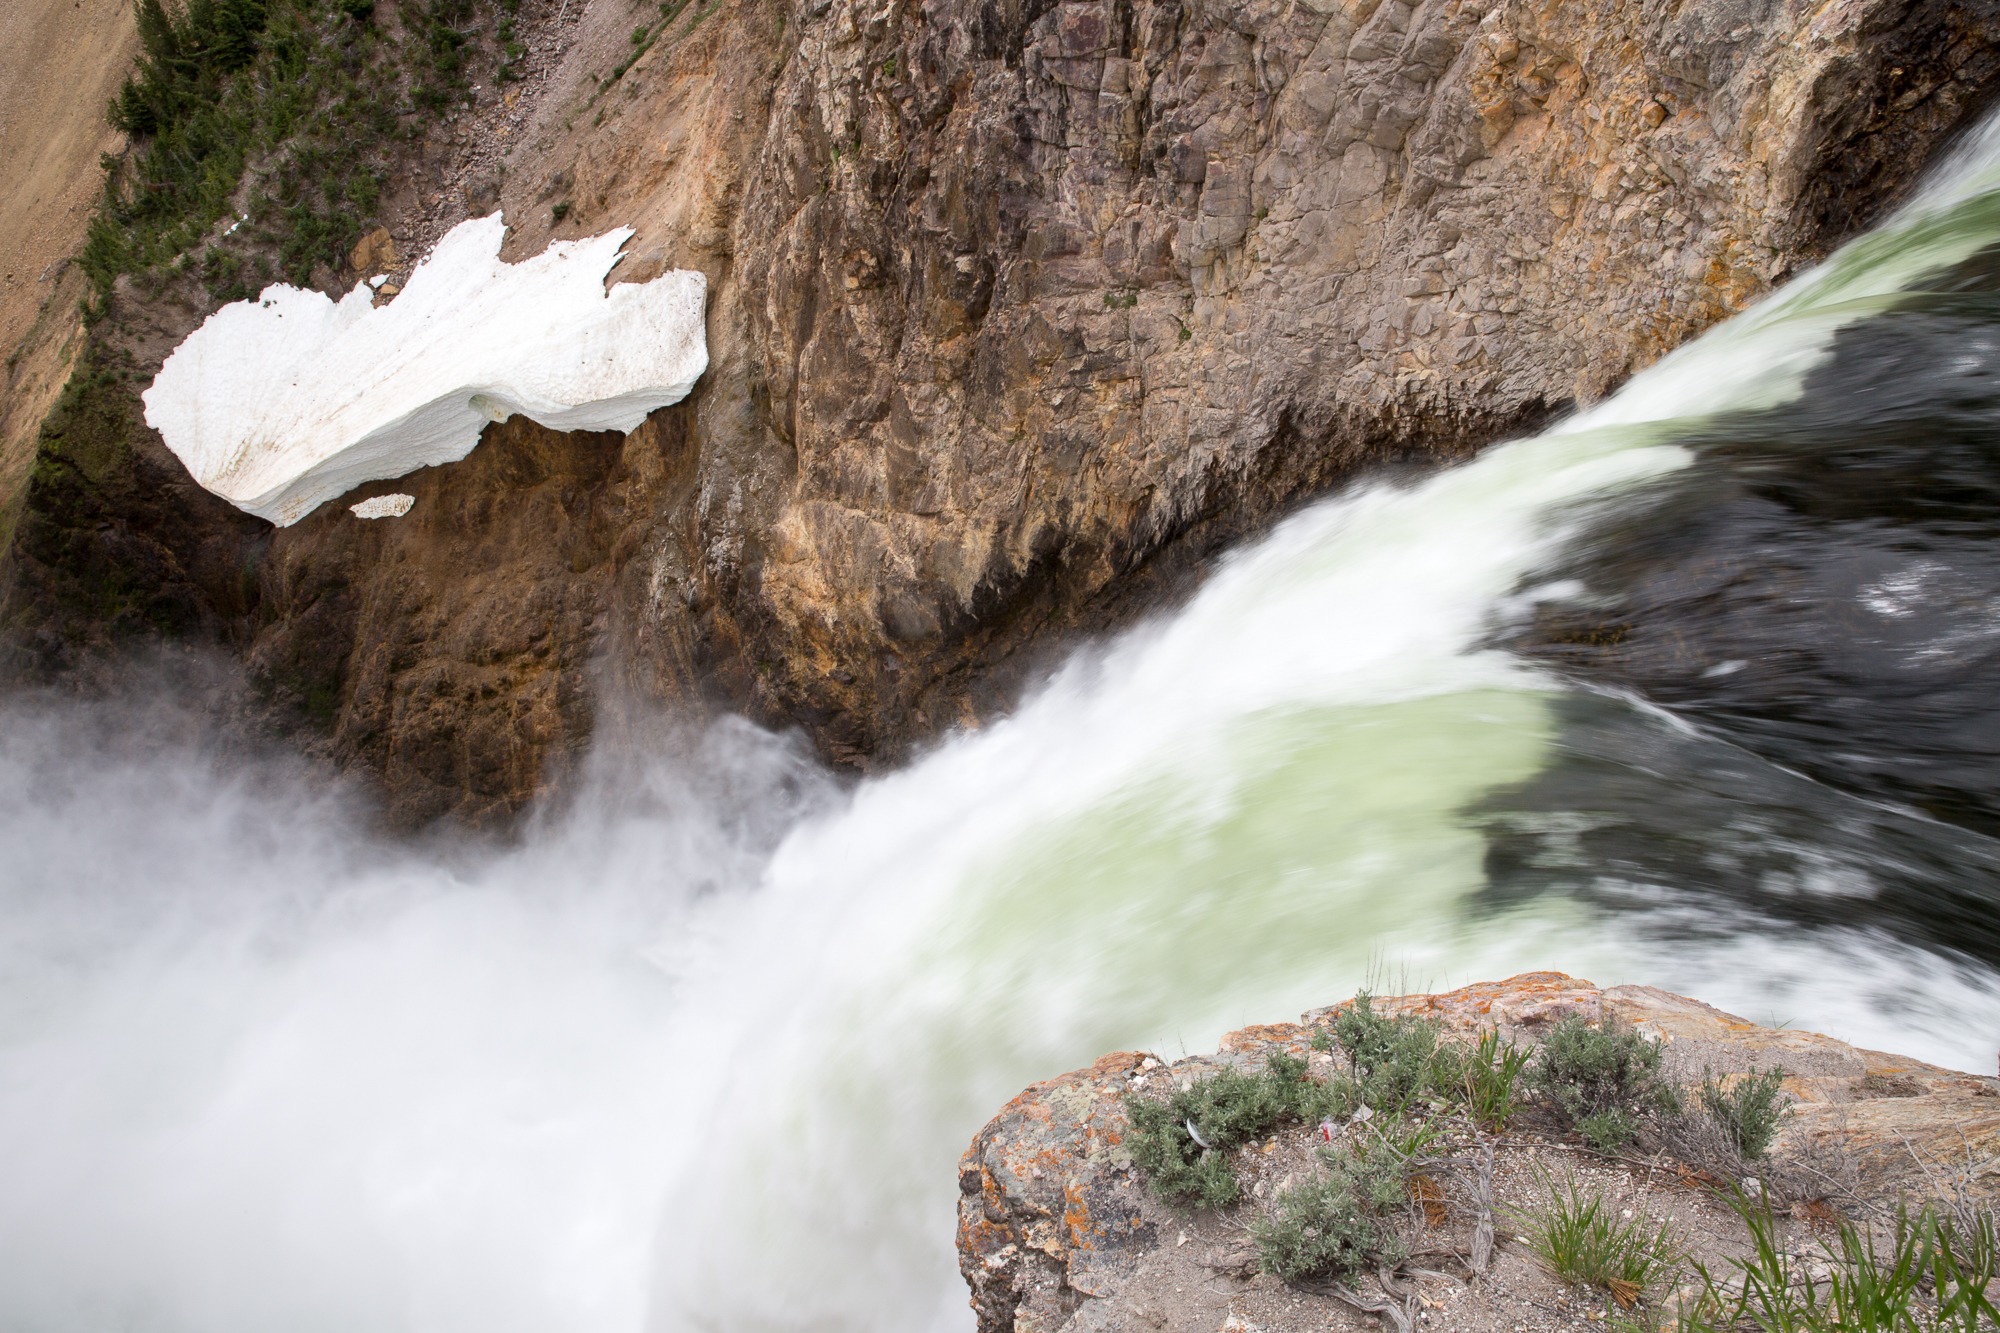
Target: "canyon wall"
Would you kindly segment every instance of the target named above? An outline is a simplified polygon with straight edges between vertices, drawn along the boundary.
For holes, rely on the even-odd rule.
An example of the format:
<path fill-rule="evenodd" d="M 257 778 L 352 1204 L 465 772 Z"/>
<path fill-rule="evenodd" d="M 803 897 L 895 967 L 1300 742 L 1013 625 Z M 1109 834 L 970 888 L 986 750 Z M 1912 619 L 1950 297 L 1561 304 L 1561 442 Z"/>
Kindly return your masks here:
<path fill-rule="evenodd" d="M 82 328 L 77 306 L 83 290 L 67 262 L 79 246 L 100 192 L 98 158 L 121 147 L 122 137 L 105 121 L 104 108 L 124 77 L 137 44 L 128 0 L 19 0 L 0 12 L 0 354 L 7 358 L 0 379 L 0 541 L 8 534 L 33 456 L 40 421 L 52 406 L 80 350 Z"/>
<path fill-rule="evenodd" d="M 755 0 L 646 9 L 598 0 L 561 31 L 561 56 L 484 120 L 429 136 L 459 185 L 392 192 L 381 218 L 406 256 L 456 215 L 498 199 L 514 229 L 507 257 L 622 224 L 638 229 L 615 280 L 692 267 L 708 275 L 711 368 L 692 396 L 627 437 L 560 436 L 519 420 L 495 427 L 470 460 L 395 483 L 418 498 L 409 518 L 365 525 L 337 506 L 279 533 L 208 512 L 201 497 L 131 476 L 174 469 L 144 428 L 125 422 L 130 461 L 27 504 L 66 512 L 15 543 L 9 609 L 21 671 L 61 675 L 98 650 L 86 598 L 54 596 L 76 566 L 145 548 L 190 609 L 172 632 L 220 639 L 336 759 L 377 772 L 404 817 L 503 817 L 529 800 L 587 740 L 602 692 L 731 707 L 807 730 L 831 759 L 867 765 L 998 708 L 1074 634 L 1115 624 L 1186 584 L 1221 547 L 1368 467 L 1458 457 L 1585 402 L 1822 254 L 1898 197 L 1932 154 L 1984 106 L 2000 74 L 2000 12 L 1950 0 L 1700 0 L 1632 5 L 1598 0 Z M 127 293 L 114 315 L 135 382 L 215 303 L 181 292 L 174 302 Z"/>

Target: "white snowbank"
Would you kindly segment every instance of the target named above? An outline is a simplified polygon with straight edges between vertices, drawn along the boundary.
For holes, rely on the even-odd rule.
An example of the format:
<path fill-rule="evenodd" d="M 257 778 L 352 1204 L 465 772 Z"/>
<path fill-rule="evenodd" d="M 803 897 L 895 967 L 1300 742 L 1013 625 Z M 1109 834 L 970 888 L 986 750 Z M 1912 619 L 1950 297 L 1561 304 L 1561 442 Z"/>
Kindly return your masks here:
<path fill-rule="evenodd" d="M 144 396 L 147 419 L 200 484 L 242 509 L 285 527 L 365 481 L 389 479 L 464 457 L 486 424 L 520 412 L 553 430 L 633 430 L 652 410 L 684 398 L 708 364 L 704 330 L 705 276 L 675 270 L 649 282 L 602 286 L 631 229 L 574 242 L 559 242 L 519 265 L 498 258 L 505 227 L 498 214 L 460 224 L 444 237 L 391 304 L 377 308 L 365 283 L 337 303 L 321 293 L 279 285 L 216 312 L 173 352 Z"/>
<path fill-rule="evenodd" d="M 360 501 L 350 506 L 351 512 L 360 519 L 376 519 L 400 517 L 406 515 L 415 504 L 415 496 L 405 493 L 392 493 Z"/>

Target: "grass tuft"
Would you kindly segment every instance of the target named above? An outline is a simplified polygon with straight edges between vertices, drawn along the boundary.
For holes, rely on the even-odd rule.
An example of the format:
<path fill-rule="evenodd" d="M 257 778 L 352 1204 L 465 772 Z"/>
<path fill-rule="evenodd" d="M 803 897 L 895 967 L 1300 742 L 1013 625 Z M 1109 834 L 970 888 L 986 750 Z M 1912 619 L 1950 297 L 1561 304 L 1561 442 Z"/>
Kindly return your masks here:
<path fill-rule="evenodd" d="M 1903 1208 L 1896 1214 L 1886 1246 L 1851 1221 L 1844 1221 L 1833 1241 L 1821 1244 L 1823 1266 L 1817 1279 L 1806 1259 L 1784 1243 L 1768 1202 L 1735 1192 L 1730 1202 L 1751 1232 L 1752 1247 L 1748 1257 L 1729 1261 L 1735 1274 L 1720 1280 L 1704 1265 L 1695 1265 L 1703 1291 L 1678 1319 L 1677 1333 L 1722 1333 L 1726 1330 L 1752 1330 L 1756 1333 L 1963 1333 L 2000 1328 L 2000 1318 L 1988 1290 L 2000 1265 L 2000 1247 L 1991 1213 L 1978 1213 L 1968 1222 L 1957 1222 L 1928 1206 L 1914 1214 Z"/>
<path fill-rule="evenodd" d="M 1489 1030 L 1471 1047 L 1448 1045 L 1439 1048 L 1433 1069 L 1433 1082 L 1440 1094 L 1460 1103 L 1478 1125 L 1493 1132 L 1503 1129 L 1519 1108 L 1522 1076 L 1532 1057 L 1530 1052 L 1509 1041 L 1503 1043 L 1497 1030 Z"/>
<path fill-rule="evenodd" d="M 1667 1222 L 1653 1228 L 1647 1219 L 1619 1219 L 1601 1194 L 1584 1192 L 1573 1179 L 1561 1184 L 1548 1180 L 1548 1200 L 1525 1220 L 1523 1235 L 1530 1250 L 1550 1272 L 1563 1281 L 1606 1289 L 1621 1306 L 1631 1307 L 1647 1289 L 1677 1270 L 1687 1249 Z"/>

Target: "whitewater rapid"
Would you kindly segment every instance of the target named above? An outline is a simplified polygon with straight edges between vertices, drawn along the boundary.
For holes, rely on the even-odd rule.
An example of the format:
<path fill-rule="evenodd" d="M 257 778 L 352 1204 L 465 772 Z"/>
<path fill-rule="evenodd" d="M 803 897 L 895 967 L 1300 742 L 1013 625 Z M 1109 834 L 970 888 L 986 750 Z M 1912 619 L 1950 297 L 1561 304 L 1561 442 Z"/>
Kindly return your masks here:
<path fill-rule="evenodd" d="M 1999 238 L 2000 135 L 1989 129 L 1894 219 L 1744 316 L 1662 362 L 1594 411 L 1411 486 L 1367 485 L 1313 507 L 1228 560 L 1184 608 L 1072 659 L 1011 717 L 949 739 L 903 771 L 843 788 L 790 741 L 733 721 L 597 754 L 579 798 L 502 851 L 377 841 L 348 802 L 285 762 L 212 754 L 157 700 L 118 714 L 15 701 L 0 736 L 0 1326 L 58 1333 L 118 1327 L 141 1333 L 964 1329 L 972 1326 L 951 1250 L 957 1155 L 981 1122 L 1022 1086 L 1117 1048 L 1204 1049 L 1230 1026 L 1285 1018 L 1361 986 L 1427 988 L 1543 967 L 1688 991 L 1737 1012 L 1984 1071 L 2000 1024 L 2000 987 L 1989 970 L 1860 928 L 1780 926 L 1750 914 L 1692 929 L 1672 885 L 1628 884 L 1619 915 L 1561 896 L 1495 901 L 1487 891 L 1487 834 L 1469 812 L 1551 764 L 1574 688 L 1488 645 L 1495 622 L 1576 590 L 1532 581 L 1590 516 L 1695 463 L 1671 436 L 1693 418 L 1795 395 L 1836 329 Z M 1865 894 L 1865 867 L 1827 881 Z M 1645 726 L 1685 726 L 1632 703 Z"/>

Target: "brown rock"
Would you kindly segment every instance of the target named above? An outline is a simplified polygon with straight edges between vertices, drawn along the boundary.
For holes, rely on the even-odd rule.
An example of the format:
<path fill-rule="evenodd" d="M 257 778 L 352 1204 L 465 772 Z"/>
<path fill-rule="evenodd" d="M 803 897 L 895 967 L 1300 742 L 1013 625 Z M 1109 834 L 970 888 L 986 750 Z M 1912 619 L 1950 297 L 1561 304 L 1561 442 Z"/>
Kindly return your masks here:
<path fill-rule="evenodd" d="M 498 206 L 500 199 L 500 182 L 494 177 L 482 176 L 467 183 L 462 187 L 461 192 L 467 213 L 472 216 L 484 216 L 489 214 Z M 515 94 L 509 94 L 510 100 Z"/>
<path fill-rule="evenodd" d="M 879 23 L 850 0 L 816 11 L 757 4 L 717 14 L 676 45 L 664 41 L 585 117 L 553 97 L 508 172 L 513 255 L 539 249 L 551 226 L 529 196 L 558 186 L 590 218 L 635 225 L 633 279 L 662 262 L 709 273 L 712 370 L 686 406 L 687 453 L 631 485 L 614 507 L 627 516 L 605 579 L 610 649 L 643 691 L 668 699 L 710 698 L 808 728 L 832 758 L 865 764 L 1005 701 L 1052 636 L 1118 619 L 1186 579 L 1216 549 L 1379 458 L 1458 456 L 1602 393 L 1845 235 L 1896 193 L 2000 70 L 2000 23 L 1943 6 L 1875 0 L 1744 28 L 1709 0 L 1662 12 L 1584 0 L 1312 8 L 1271 1 L 1138 6 L 1125 16 L 1079 1 L 976 21 L 949 0 Z M 1858 109 L 1917 64 L 1937 72 L 1932 100 L 1907 118 L 1829 114 L 1830 99 Z M 466 606 L 519 593 L 463 580 L 437 594 Z M 1649 107 L 1681 109 L 1648 131 Z"/>
<path fill-rule="evenodd" d="M 398 261 L 394 241 L 386 227 L 377 227 L 362 237 L 349 252 L 349 265 L 355 272 L 365 275 L 381 272 L 394 267 Z"/>

